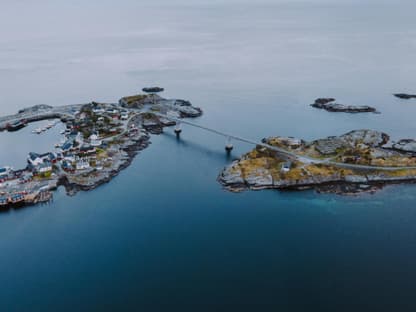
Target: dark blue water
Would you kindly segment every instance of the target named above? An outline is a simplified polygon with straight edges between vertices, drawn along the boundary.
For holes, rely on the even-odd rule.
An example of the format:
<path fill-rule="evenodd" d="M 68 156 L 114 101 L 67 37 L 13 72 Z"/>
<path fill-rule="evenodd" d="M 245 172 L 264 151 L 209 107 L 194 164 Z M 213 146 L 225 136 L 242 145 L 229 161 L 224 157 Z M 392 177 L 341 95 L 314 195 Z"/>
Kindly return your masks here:
<path fill-rule="evenodd" d="M 183 137 L 179 142 L 170 131 L 152 138 L 152 145 L 138 156 L 130 167 L 109 183 L 94 191 L 69 197 L 59 188 L 52 204 L 31 207 L 0 214 L 0 311 L 197 311 L 201 310 L 364 311 L 415 310 L 416 190 L 414 185 L 388 187 L 376 194 L 353 197 L 318 195 L 313 192 L 286 192 L 266 191 L 235 194 L 224 191 L 216 181 L 217 173 L 235 157 L 249 150 L 250 146 L 238 143 L 230 158 L 224 154 L 224 139 L 184 125 Z M 292 135 L 309 139 L 361 128 L 372 128 L 387 131 L 395 138 L 414 137 L 416 103 L 395 100 L 390 93 L 412 91 L 416 69 L 413 61 L 415 50 L 414 3 L 404 1 L 401 5 L 384 1 L 341 1 L 336 4 L 326 1 L 263 1 L 254 5 L 244 1 L 204 3 L 183 1 L 149 3 L 97 1 L 68 3 L 44 0 L 39 3 L 6 2 L 0 16 L 0 78 L 0 106 L 3 113 L 11 113 L 22 107 L 39 103 L 60 104 L 96 100 L 115 100 L 146 85 L 160 84 L 166 88 L 166 96 L 183 97 L 202 107 L 206 114 L 196 122 L 255 139 L 270 135 Z M 15 134 L 1 133 L 0 164 L 18 167 L 29 150 L 44 149 L 59 140 L 57 133 L 51 132 L 42 136 L 30 135 L 26 129 Z M 311 109 L 308 105 L 317 96 L 334 96 L 347 103 L 375 105 L 382 115 L 335 115 Z M 26 22 L 21 23 L 13 17 L 17 14 Z"/>

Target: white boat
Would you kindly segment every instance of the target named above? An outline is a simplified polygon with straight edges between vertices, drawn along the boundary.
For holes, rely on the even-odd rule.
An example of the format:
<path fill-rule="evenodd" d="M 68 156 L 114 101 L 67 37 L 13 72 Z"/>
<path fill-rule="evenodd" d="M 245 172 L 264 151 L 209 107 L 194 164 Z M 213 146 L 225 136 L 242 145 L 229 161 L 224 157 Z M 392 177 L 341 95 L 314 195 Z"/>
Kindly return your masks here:
<path fill-rule="evenodd" d="M 39 134 L 43 131 L 42 130 L 41 128 L 38 128 L 34 130 L 35 132 L 35 133 Z"/>

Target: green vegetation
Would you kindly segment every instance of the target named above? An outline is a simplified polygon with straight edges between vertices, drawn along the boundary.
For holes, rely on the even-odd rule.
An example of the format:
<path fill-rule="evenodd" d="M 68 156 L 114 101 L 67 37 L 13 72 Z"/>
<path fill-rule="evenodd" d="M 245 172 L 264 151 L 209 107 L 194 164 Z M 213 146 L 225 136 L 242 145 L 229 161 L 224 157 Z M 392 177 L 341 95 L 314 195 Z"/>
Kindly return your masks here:
<path fill-rule="evenodd" d="M 147 113 L 143 113 L 139 115 L 142 116 L 143 119 L 155 119 L 158 117 L 153 113 L 149 112 L 145 112 Z"/>
<path fill-rule="evenodd" d="M 148 95 L 144 94 L 137 94 L 139 95 L 127 96 L 120 99 L 120 103 L 121 103 L 126 107 L 136 107 L 141 104 L 142 104 L 142 102 L 148 98 Z"/>
<path fill-rule="evenodd" d="M 405 177 L 416 176 L 416 169 L 406 169 L 394 171 L 387 170 L 378 172 L 374 170 L 363 171 L 358 169 L 347 169 L 333 165 L 321 163 L 309 164 L 298 161 L 293 161 L 289 170 L 282 170 L 282 165 L 285 161 L 277 156 L 276 153 L 257 145 L 257 147 L 245 155 L 231 168 L 231 172 L 238 174 L 245 180 L 249 177 L 258 176 L 271 175 L 275 181 L 284 181 L 289 183 L 301 181 L 320 181 L 341 180 L 347 176 L 361 176 L 365 178 L 370 173 L 379 175 L 383 177 Z M 360 139 L 353 141 L 345 141 L 344 146 L 338 147 L 340 139 L 336 137 L 332 137 L 325 139 L 309 143 L 291 138 L 285 138 L 275 137 L 266 139 L 266 143 L 295 153 L 300 156 L 306 156 L 318 159 L 330 159 L 333 161 L 346 164 L 393 167 L 397 167 L 416 166 L 416 158 L 399 152 L 381 148 L 375 144 L 364 143 L 364 140 Z M 317 147 L 319 143 L 325 152 L 333 149 L 334 153 L 330 157 L 320 152 Z"/>

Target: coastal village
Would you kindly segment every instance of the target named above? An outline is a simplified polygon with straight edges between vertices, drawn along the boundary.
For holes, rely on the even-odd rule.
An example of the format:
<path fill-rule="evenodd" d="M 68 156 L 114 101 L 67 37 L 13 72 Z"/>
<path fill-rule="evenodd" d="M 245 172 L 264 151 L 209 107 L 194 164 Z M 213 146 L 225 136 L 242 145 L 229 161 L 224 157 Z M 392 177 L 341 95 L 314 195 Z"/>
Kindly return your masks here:
<path fill-rule="evenodd" d="M 25 168 L 16 170 L 6 166 L 0 168 L 0 208 L 7 208 L 46 202 L 52 199 L 52 191 L 61 185 L 65 187 L 68 194 L 72 195 L 81 190 L 91 190 L 103 183 L 110 181 L 118 172 L 129 165 L 136 154 L 150 144 L 150 134 L 160 134 L 165 126 L 172 126 L 177 123 L 168 119 L 170 115 L 176 118 L 196 117 L 202 115 L 202 110 L 193 106 L 187 100 L 165 99 L 158 95 L 164 89 L 156 87 L 142 89 L 146 93 L 121 98 L 118 103 L 104 103 L 92 102 L 87 104 L 71 105 L 56 107 L 44 105 L 39 105 L 19 111 L 18 114 L 0 118 L 0 130 L 17 131 L 24 127 L 30 122 L 42 120 L 52 120 L 46 127 L 53 127 L 59 120 L 66 126 L 62 133 L 64 140 L 55 146 L 55 150 L 41 153 L 32 150 L 27 156 L 27 164 Z M 34 133 L 40 133 L 46 129 L 36 129 Z"/>

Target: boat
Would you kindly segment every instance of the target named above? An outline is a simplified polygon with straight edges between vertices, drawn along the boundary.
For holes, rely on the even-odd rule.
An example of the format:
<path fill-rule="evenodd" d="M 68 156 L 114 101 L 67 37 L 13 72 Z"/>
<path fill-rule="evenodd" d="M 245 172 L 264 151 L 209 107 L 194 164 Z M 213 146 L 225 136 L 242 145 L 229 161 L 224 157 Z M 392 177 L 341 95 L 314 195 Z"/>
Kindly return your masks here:
<path fill-rule="evenodd" d="M 26 123 L 24 121 L 20 120 L 18 121 L 17 121 L 7 125 L 7 130 L 11 132 L 13 131 L 17 131 L 26 126 Z"/>
<path fill-rule="evenodd" d="M 42 129 L 40 128 L 38 128 L 34 130 L 35 133 L 40 134 L 42 131 Z"/>

